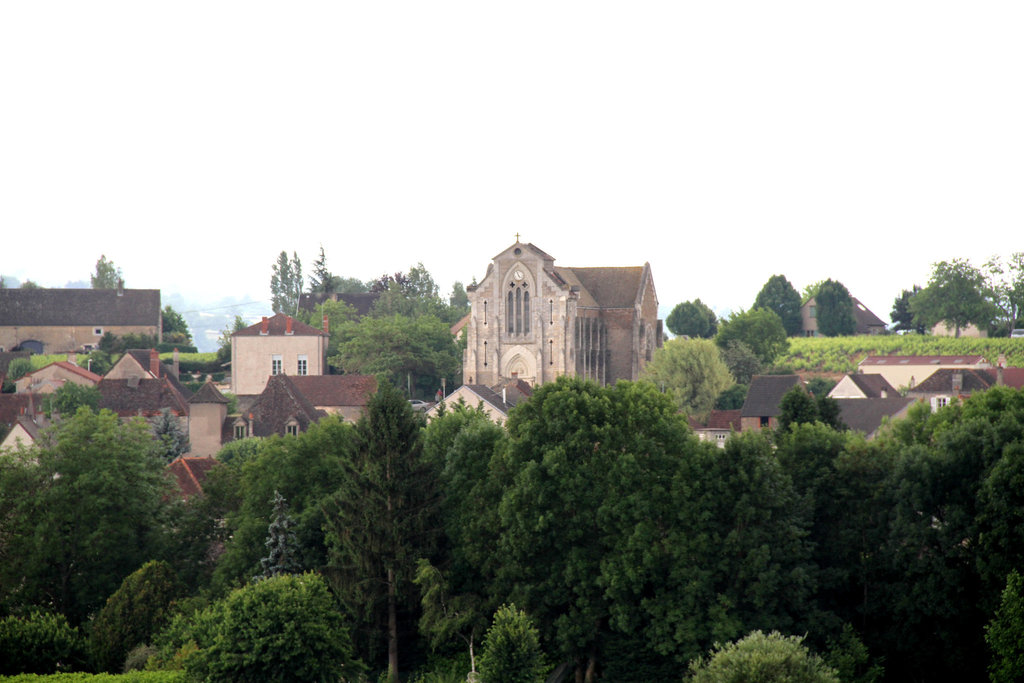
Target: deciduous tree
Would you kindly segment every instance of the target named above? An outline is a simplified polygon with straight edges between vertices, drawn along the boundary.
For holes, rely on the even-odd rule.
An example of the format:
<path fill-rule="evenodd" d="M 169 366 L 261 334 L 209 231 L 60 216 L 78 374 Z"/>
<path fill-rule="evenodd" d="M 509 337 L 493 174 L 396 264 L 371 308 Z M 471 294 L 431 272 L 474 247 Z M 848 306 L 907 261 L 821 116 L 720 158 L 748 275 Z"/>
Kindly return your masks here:
<path fill-rule="evenodd" d="M 715 342 L 719 347 L 727 349 L 732 341 L 742 342 L 754 353 L 763 365 L 771 365 L 779 355 L 785 352 L 789 344 L 785 329 L 779 316 L 773 311 L 765 309 L 754 309 L 750 311 L 742 311 L 735 313 L 721 325 L 715 338 Z"/>
<path fill-rule="evenodd" d="M 666 325 L 674 335 L 704 338 L 710 338 L 715 336 L 718 326 L 718 321 L 714 312 L 698 298 L 694 300 L 677 304 L 666 320 Z"/>
<path fill-rule="evenodd" d="M 842 283 L 829 279 L 819 284 L 815 297 L 816 316 L 819 334 L 830 337 L 855 334 L 856 329 L 856 319 L 854 315 L 854 304 L 848 290 Z"/>
<path fill-rule="evenodd" d="M 711 340 L 699 339 L 671 339 L 666 342 L 662 348 L 657 350 L 641 374 L 641 378 L 651 382 L 662 391 L 672 396 L 679 410 L 694 417 L 705 417 L 714 405 L 716 398 L 733 383 L 731 374 L 720 356 L 719 349 Z"/>
<path fill-rule="evenodd" d="M 944 322 L 948 328 L 954 329 L 954 336 L 959 337 L 961 330 L 972 323 L 981 327 L 987 326 L 994 316 L 994 305 L 986 299 L 984 275 L 965 258 L 935 263 L 927 286 L 911 298 L 910 305 L 915 321 L 929 328 L 940 322 Z"/>
<path fill-rule="evenodd" d="M 101 255 L 100 259 L 96 263 L 95 270 L 90 279 L 92 289 L 117 289 L 123 285 L 123 280 L 121 269 L 115 266 L 113 262 L 108 260 L 105 255 Z"/>
<path fill-rule="evenodd" d="M 786 332 L 790 336 L 799 336 L 802 330 L 801 305 L 800 295 L 784 275 L 773 275 L 764 285 L 755 299 L 753 308 L 766 308 L 775 312 L 781 319 Z"/>
<path fill-rule="evenodd" d="M 301 262 L 294 251 L 290 260 L 285 251 L 282 251 L 272 269 L 272 275 L 270 283 L 272 309 L 277 313 L 286 313 L 293 316 L 297 314 L 300 295 L 303 289 L 303 282 Z"/>
<path fill-rule="evenodd" d="M 892 330 L 895 332 L 913 332 L 919 334 L 924 334 L 928 331 L 925 326 L 919 322 L 915 322 L 914 315 L 910 307 L 910 301 L 917 293 L 921 291 L 921 287 L 914 284 L 912 290 L 903 290 L 900 296 L 895 299 L 893 304 L 893 308 L 890 315 L 891 320 L 894 324 Z"/>

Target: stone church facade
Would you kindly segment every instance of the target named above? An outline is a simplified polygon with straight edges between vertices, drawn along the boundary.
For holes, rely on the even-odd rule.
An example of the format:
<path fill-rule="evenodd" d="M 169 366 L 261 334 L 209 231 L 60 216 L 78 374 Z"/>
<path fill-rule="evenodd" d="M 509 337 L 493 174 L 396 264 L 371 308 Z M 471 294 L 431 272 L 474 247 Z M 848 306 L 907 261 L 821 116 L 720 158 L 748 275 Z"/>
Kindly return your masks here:
<path fill-rule="evenodd" d="M 464 355 L 463 376 L 465 384 L 495 385 L 519 379 L 539 385 L 563 375 L 578 376 L 606 385 L 621 379 L 635 380 L 663 340 L 662 321 L 657 318 L 658 304 L 649 264 L 635 267 L 573 268 L 556 266 L 554 258 L 531 244 L 517 242 L 494 257 L 481 283 L 467 287 L 471 308 L 470 320 L 466 327 L 467 345 Z"/>

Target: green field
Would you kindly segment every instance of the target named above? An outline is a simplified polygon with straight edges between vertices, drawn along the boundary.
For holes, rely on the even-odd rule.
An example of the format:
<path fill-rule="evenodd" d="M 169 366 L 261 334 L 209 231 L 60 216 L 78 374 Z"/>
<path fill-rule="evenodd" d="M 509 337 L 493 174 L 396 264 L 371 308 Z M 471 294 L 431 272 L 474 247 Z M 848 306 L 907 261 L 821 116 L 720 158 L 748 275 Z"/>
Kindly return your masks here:
<path fill-rule="evenodd" d="M 940 337 L 927 335 L 863 335 L 846 337 L 791 338 L 789 352 L 778 359 L 778 364 L 788 366 L 799 373 L 846 373 L 855 371 L 858 363 L 866 357 L 873 355 L 981 355 L 994 365 L 1001 354 L 1005 354 L 1008 367 L 1024 367 L 1024 339 L 995 338 L 989 339 Z"/>

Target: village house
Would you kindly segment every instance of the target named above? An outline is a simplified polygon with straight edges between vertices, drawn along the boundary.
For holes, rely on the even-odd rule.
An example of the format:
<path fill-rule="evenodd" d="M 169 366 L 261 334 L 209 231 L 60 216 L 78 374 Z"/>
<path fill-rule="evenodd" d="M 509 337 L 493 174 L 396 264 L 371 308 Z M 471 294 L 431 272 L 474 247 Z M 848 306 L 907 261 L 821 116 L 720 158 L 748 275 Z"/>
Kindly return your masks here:
<path fill-rule="evenodd" d="M 40 289 L 0 289 L 0 351 L 26 350 L 38 354 L 51 354 L 90 350 L 97 347 L 106 332 L 120 337 L 130 334 L 151 336 L 160 341 L 162 337 L 162 319 L 159 290 L 123 289 Z"/>
<path fill-rule="evenodd" d="M 265 316 L 261 322 L 234 333 L 232 337 L 231 366 L 231 392 L 238 396 L 259 395 L 267 385 L 268 378 L 283 374 L 300 377 L 309 375 L 316 376 L 326 374 L 326 354 L 329 337 L 326 316 L 324 320 L 325 330 L 320 330 L 280 313 L 269 318 Z"/>
<path fill-rule="evenodd" d="M 858 374 L 879 374 L 892 386 L 902 390 L 914 387 L 928 378 L 936 371 L 942 369 L 991 369 L 991 365 L 982 355 L 940 356 L 868 356 L 858 364 Z"/>

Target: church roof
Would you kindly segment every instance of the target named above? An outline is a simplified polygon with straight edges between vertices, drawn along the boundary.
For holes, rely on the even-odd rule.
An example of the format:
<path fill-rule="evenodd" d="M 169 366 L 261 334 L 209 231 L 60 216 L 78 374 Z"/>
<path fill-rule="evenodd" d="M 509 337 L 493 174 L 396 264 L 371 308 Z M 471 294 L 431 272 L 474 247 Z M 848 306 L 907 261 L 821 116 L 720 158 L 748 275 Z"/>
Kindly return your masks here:
<path fill-rule="evenodd" d="M 576 268 L 557 268 L 560 275 L 572 284 L 573 280 L 582 287 L 581 304 L 585 306 L 589 305 L 604 308 L 632 308 L 636 303 L 643 279 L 644 266 L 632 267 L 598 267 Z"/>

